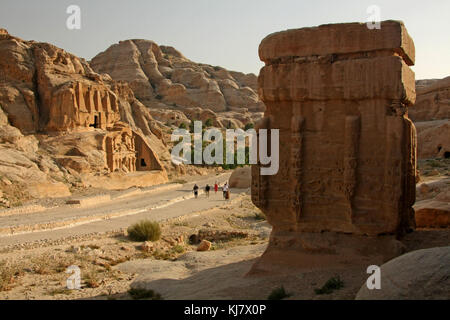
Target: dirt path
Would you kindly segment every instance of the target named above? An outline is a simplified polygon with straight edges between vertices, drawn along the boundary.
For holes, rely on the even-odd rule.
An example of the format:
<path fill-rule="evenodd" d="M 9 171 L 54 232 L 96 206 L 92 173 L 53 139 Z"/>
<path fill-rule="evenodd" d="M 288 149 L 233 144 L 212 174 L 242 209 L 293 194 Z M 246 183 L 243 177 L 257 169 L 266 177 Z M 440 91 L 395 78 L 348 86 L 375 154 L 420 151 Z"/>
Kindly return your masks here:
<path fill-rule="evenodd" d="M 32 242 L 47 241 L 95 233 L 103 233 L 120 230 L 126 228 L 131 224 L 143 219 L 150 219 L 156 221 L 162 221 L 223 205 L 224 201 L 220 192 L 215 195 L 213 191 L 208 199 L 201 191 L 198 199 L 194 199 L 192 191 L 193 186 L 196 182 L 201 189 L 208 183 L 212 185 L 216 181 L 222 183 L 228 180 L 230 173 L 217 176 L 211 176 L 184 184 L 172 189 L 163 188 L 159 193 L 157 189 L 150 194 L 140 194 L 128 196 L 124 198 L 117 197 L 109 201 L 87 207 L 76 207 L 68 205 L 35 213 L 5 216 L 0 217 L 0 249 L 8 246 Z M 239 192 L 236 189 L 233 193 Z"/>

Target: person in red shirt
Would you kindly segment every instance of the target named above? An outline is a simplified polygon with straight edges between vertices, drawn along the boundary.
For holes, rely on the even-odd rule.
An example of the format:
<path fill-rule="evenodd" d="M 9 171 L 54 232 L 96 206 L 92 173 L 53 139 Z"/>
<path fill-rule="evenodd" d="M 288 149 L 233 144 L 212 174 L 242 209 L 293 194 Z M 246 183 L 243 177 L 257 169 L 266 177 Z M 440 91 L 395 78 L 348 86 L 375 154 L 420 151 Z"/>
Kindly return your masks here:
<path fill-rule="evenodd" d="M 218 190 L 218 186 L 219 187 L 217 182 L 216 180 L 214 187 L 215 194 L 217 194 Z"/>

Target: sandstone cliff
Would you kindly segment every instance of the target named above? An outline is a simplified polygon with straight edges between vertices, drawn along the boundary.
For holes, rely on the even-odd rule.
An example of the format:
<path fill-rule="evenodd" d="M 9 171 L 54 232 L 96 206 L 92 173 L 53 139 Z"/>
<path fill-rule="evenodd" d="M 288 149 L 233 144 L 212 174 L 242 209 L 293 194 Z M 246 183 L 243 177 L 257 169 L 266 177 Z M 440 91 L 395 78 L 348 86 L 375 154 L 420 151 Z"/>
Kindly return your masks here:
<path fill-rule="evenodd" d="M 415 123 L 418 135 L 418 157 L 423 159 L 437 157 L 446 158 L 450 158 L 450 76 L 443 79 L 420 80 L 416 82 L 417 94 L 417 99 L 415 105 L 409 109 L 409 114 L 411 118 Z"/>
<path fill-rule="evenodd" d="M 111 173 L 124 174 L 134 171 L 158 171 L 167 177 L 164 166 L 158 156 L 168 156 L 168 151 L 162 140 L 162 130 L 152 117 L 149 110 L 136 98 L 127 83 L 113 81 L 109 76 L 95 73 L 86 61 L 50 44 L 23 40 L 10 35 L 3 29 L 0 33 L 0 166 L 1 188 L 9 198 L 18 198 L 56 196 L 70 195 L 69 187 L 85 186 L 84 175 L 107 175 Z"/>
<path fill-rule="evenodd" d="M 231 126 L 241 127 L 247 123 L 259 119 L 265 108 L 257 94 L 257 80 L 256 75 L 230 71 L 223 68 L 192 62 L 171 46 L 158 46 L 155 42 L 146 40 L 126 40 L 113 45 L 92 59 L 90 65 L 96 72 L 109 74 L 115 80 L 127 81 L 138 99 L 147 106 L 153 109 L 182 111 L 189 119 L 201 120 L 212 119 L 216 126 L 224 127 Z M 155 118 L 165 123 L 176 124 L 170 120 L 181 120 L 172 111 L 156 112 Z"/>

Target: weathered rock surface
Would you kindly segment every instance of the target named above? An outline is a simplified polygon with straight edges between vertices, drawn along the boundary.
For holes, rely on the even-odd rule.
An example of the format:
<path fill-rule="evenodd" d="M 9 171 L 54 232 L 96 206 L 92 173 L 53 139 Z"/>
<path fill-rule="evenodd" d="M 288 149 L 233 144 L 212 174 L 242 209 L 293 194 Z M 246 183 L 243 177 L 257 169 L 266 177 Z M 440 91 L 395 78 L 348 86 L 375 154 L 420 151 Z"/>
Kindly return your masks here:
<path fill-rule="evenodd" d="M 198 246 L 197 249 L 197 251 L 206 251 L 210 250 L 212 243 L 210 241 L 206 240 L 202 240 Z"/>
<path fill-rule="evenodd" d="M 207 117 L 215 120 L 218 116 L 214 114 L 229 111 L 246 114 L 247 118 L 251 118 L 251 112 L 263 112 L 265 107 L 257 95 L 257 77 L 252 74 L 245 74 L 190 61 L 174 48 L 165 46 L 159 46 L 152 41 L 135 39 L 123 41 L 113 45 L 92 59 L 90 65 L 96 72 L 109 74 L 113 79 L 127 81 L 137 97 L 142 103 L 151 108 L 172 109 L 184 112 L 189 117 L 188 113 L 192 113 L 191 108 L 201 108 L 210 113 Z"/>
<path fill-rule="evenodd" d="M 229 180 L 229 186 L 232 188 L 236 188 L 241 189 L 250 188 L 252 179 L 251 172 L 251 167 L 245 167 L 241 168 L 238 168 L 234 171 Z"/>
<path fill-rule="evenodd" d="M 425 182 L 421 182 L 417 184 L 416 191 L 416 198 L 417 202 L 424 200 L 430 200 L 434 199 L 437 195 L 441 193 L 450 191 L 450 178 L 444 178 Z"/>
<path fill-rule="evenodd" d="M 416 82 L 417 88 L 417 99 L 415 105 L 409 109 L 409 115 L 416 125 L 418 140 L 418 159 L 438 158 L 450 158 L 450 76 L 443 79 L 420 80 Z"/>
<path fill-rule="evenodd" d="M 450 77 L 438 80 L 437 79 L 429 80 L 422 80 L 417 82 L 417 99 L 415 105 L 409 109 L 409 117 L 415 122 L 437 120 L 450 119 Z"/>
<path fill-rule="evenodd" d="M 450 227 L 450 188 L 447 188 L 446 190 L 439 193 L 434 198 L 420 201 L 416 202 L 414 206 L 416 223 L 417 227 L 426 228 L 441 228 Z"/>
<path fill-rule="evenodd" d="M 367 29 L 366 25 L 357 23 L 330 25 L 284 31 L 270 35 L 262 41 L 259 51 L 261 60 L 266 62 L 259 75 L 259 93 L 267 108 L 259 128 L 280 129 L 280 169 L 276 175 L 266 176 L 260 174 L 261 165 L 252 166 L 252 200 L 266 215 L 268 221 L 273 227 L 269 248 L 262 261 L 279 261 L 283 255 L 298 254 L 292 261 L 306 264 L 305 256 L 313 252 L 321 232 L 344 233 L 350 238 L 354 235 L 362 236 L 360 242 L 331 237 L 330 256 L 357 257 L 367 243 L 380 243 L 383 234 L 401 235 L 414 228 L 414 214 L 416 167 L 416 138 L 414 126 L 407 115 L 407 108 L 415 102 L 414 74 L 408 67 L 414 63 L 414 45 L 403 24 L 396 21 L 384 21 L 380 30 L 375 31 Z M 374 248 L 372 254 L 388 258 L 400 253 L 395 242 L 387 239 L 379 252 Z M 311 234 L 315 242 L 311 242 L 307 234 Z M 319 252 L 326 248 L 321 246 Z"/>
<path fill-rule="evenodd" d="M 366 284 L 363 284 L 356 297 L 357 300 L 402 300 L 406 299 L 411 300 L 446 300 L 450 299 L 450 247 L 436 247 L 438 248 L 424 249 L 410 252 L 385 263 L 380 267 L 381 275 L 381 289 L 369 290 Z"/>
<path fill-rule="evenodd" d="M 444 119 L 442 120 L 426 121 L 414 122 L 417 129 L 418 149 L 418 159 L 443 158 L 450 158 L 450 119 Z"/>
<path fill-rule="evenodd" d="M 50 44 L 24 40 L 11 36 L 5 31 L 0 34 L 0 120 L 2 125 L 0 131 L 0 147 L 3 151 L 0 157 L 0 173 L 19 186 L 24 184 L 32 197 L 70 195 L 68 185 L 79 184 L 83 179 L 83 175 L 103 175 L 117 171 L 125 173 L 136 171 L 164 170 L 157 153 L 169 152 L 162 141 L 161 128 L 151 116 L 149 110 L 136 99 L 132 91 L 126 83 L 113 81 L 109 76 L 95 73 L 86 61 Z"/>

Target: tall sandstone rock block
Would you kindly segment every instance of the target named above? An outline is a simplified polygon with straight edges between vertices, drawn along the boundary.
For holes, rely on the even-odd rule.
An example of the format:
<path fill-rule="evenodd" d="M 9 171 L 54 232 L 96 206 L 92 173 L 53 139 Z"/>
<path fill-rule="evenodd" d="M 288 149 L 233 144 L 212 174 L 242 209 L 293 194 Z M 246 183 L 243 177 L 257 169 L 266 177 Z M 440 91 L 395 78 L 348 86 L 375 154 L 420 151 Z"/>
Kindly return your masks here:
<path fill-rule="evenodd" d="M 414 64 L 414 45 L 403 24 L 396 21 L 381 22 L 381 29 L 369 30 L 365 24 L 355 23 L 328 25 L 284 31 L 269 35 L 262 42 L 259 49 L 260 58 L 265 64 L 259 75 L 259 95 L 268 108 L 259 128 L 280 129 L 280 171 L 274 176 L 261 176 L 259 164 L 252 167 L 252 200 L 266 215 L 273 228 L 269 247 L 260 264 L 267 261 L 304 266 L 345 263 L 366 256 L 378 256 L 382 261 L 399 253 L 399 243 L 395 238 L 414 228 L 414 215 L 416 163 L 416 135 L 414 126 L 407 116 L 408 106 L 415 103 L 415 89 L 414 72 L 408 67 Z M 313 254 L 323 253 L 322 258 L 308 259 Z"/>

